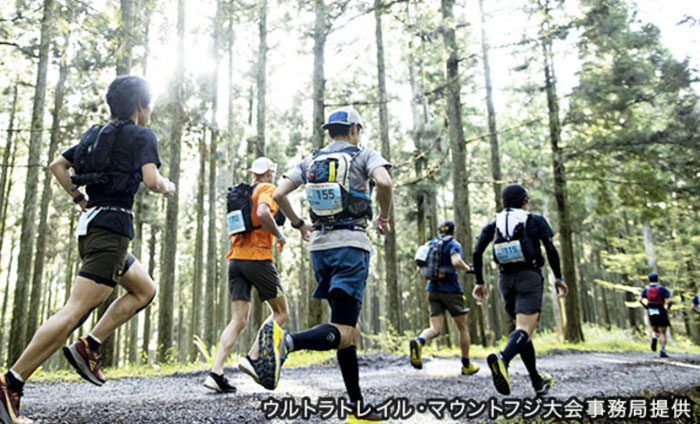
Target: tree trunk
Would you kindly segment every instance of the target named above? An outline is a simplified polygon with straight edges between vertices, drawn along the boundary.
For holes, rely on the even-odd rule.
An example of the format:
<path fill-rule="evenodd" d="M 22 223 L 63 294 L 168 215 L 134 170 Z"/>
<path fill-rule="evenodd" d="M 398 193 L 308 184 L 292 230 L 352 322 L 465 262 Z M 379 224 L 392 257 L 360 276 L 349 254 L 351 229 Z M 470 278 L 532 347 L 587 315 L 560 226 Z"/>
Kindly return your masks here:
<path fill-rule="evenodd" d="M 455 238 L 463 247 L 463 252 L 472 252 L 472 239 L 470 223 L 470 211 L 469 188 L 466 158 L 466 147 L 462 124 L 460 92 L 461 84 L 459 72 L 459 58 L 454 26 L 453 5 L 454 0 L 441 0 L 441 8 L 444 28 L 443 37 L 447 58 L 446 64 L 447 88 L 446 98 L 450 144 L 452 156 L 452 172 L 454 203 L 454 220 L 456 228 Z M 477 328 L 480 328 L 478 311 L 474 319 L 469 320 L 469 329 L 472 337 L 477 338 Z M 471 293 L 473 285 L 473 277 L 467 276 L 464 283 L 466 293 Z M 474 311 L 476 306 L 471 296 L 467 296 L 468 304 Z"/>
<path fill-rule="evenodd" d="M 483 0 L 479 0 L 479 5 L 481 17 L 481 31 L 482 59 L 484 70 L 486 97 L 486 101 L 488 120 L 489 136 L 491 151 L 491 168 L 493 180 L 494 204 L 496 211 L 501 211 L 501 205 L 500 198 L 501 196 L 501 184 L 502 178 L 500 162 L 499 143 L 497 133 L 496 116 L 493 101 L 491 74 L 489 59 L 489 47 L 486 35 L 485 22 L 485 15 L 483 7 Z"/>
<path fill-rule="evenodd" d="M 45 101 L 47 72 L 50 41 L 53 24 L 53 0 L 44 0 L 39 51 L 39 56 L 31 122 L 31 131 L 28 149 L 28 164 L 26 176 L 25 194 L 21 224 L 20 249 L 18 257 L 18 266 L 9 344 L 10 344 L 7 366 L 11 367 L 23 350 L 27 339 L 26 330 L 26 320 L 28 297 L 28 287 L 31 280 L 32 260 L 34 249 L 36 203 L 37 197 L 37 184 L 39 177 L 39 168 L 41 161 L 41 148 L 43 129 L 43 120 Z"/>
<path fill-rule="evenodd" d="M 3 294 L 3 299 L 2 310 L 0 314 L 0 362 L 4 360 L 5 346 L 4 339 L 7 326 L 5 324 L 7 308 L 10 292 L 10 283 L 12 272 L 12 267 L 14 256 L 14 248 L 16 241 L 13 236 L 13 239 L 10 248 L 8 265 L 7 266 L 7 275 L 5 287 Z"/>
<path fill-rule="evenodd" d="M 38 235 L 36 243 L 34 269 L 32 275 L 32 285 L 30 299 L 29 315 L 27 317 L 27 336 L 29 337 L 35 333 L 40 317 L 37 313 L 41 307 L 40 302 L 42 295 L 42 286 L 47 240 L 49 233 L 47 218 L 49 205 L 52 196 L 52 177 L 47 165 L 44 169 L 44 182 L 40 210 Z M 52 114 L 52 124 L 48 157 L 48 162 L 52 161 L 56 153 L 60 136 L 60 117 L 63 107 L 65 82 L 68 74 L 68 69 L 66 61 L 68 45 L 70 37 L 69 32 L 65 38 L 64 49 L 61 59 L 59 71 L 59 78 L 55 90 L 54 108 Z"/>
<path fill-rule="evenodd" d="M 650 269 L 654 272 L 658 272 L 656 256 L 653 239 L 651 227 L 649 220 L 644 220 L 643 225 L 643 235 L 644 245 L 647 263 Z"/>
<path fill-rule="evenodd" d="M 256 83 L 257 87 L 257 101 L 256 126 L 257 130 L 256 147 L 256 157 L 260 157 L 265 155 L 265 146 L 266 142 L 265 138 L 266 100 L 266 63 L 268 47 L 267 42 L 267 0 L 261 0 L 259 4 L 259 19 L 258 23 L 259 33 L 259 44 Z"/>
<path fill-rule="evenodd" d="M 134 0 L 120 0 L 121 6 L 121 19 L 119 44 L 116 56 L 117 63 L 116 68 L 117 75 L 127 75 L 131 72 L 132 64 L 132 50 L 136 36 L 133 32 L 134 10 Z"/>
<path fill-rule="evenodd" d="M 148 363 L 150 355 L 151 325 L 151 304 L 143 310 L 144 318 L 144 324 L 142 346 L 142 353 L 144 362 Z M 148 274 L 154 279 L 155 263 L 156 243 L 157 231 L 156 227 L 151 226 L 151 232 L 149 242 L 149 257 Z"/>
<path fill-rule="evenodd" d="M 381 0 L 375 0 L 374 4 L 376 39 L 378 93 L 379 113 L 379 129 L 382 155 L 387 161 L 391 162 L 391 149 L 389 135 L 389 122 L 387 106 L 386 81 L 382 27 L 381 17 L 383 10 Z M 400 321 L 401 311 L 397 273 L 396 252 L 396 234 L 397 226 L 394 226 L 391 232 L 385 236 L 384 243 L 385 269 L 385 279 L 387 290 L 387 317 L 392 327 L 400 333 L 402 330 Z M 390 211 L 389 221 L 395 224 L 393 207 Z"/>
<path fill-rule="evenodd" d="M 159 302 L 157 357 L 158 362 L 164 362 L 167 358 L 168 350 L 172 347 L 173 329 L 173 311 L 176 265 L 179 191 L 167 200 L 166 222 L 162 263 L 163 264 Z M 178 0 L 178 20 L 177 24 L 178 42 L 178 52 L 173 89 L 173 119 L 171 133 L 171 145 L 169 167 L 169 178 L 178 188 L 180 176 L 180 147 L 185 119 L 184 102 L 182 95 L 184 91 L 184 56 L 185 20 L 185 0 Z"/>
<path fill-rule="evenodd" d="M 208 210 L 207 264 L 206 271 L 206 280 L 207 288 L 206 293 L 207 327 L 207 346 L 213 346 L 218 338 L 218 327 L 217 288 L 217 264 L 219 257 L 217 250 L 217 243 L 218 235 L 216 225 L 218 217 L 216 210 L 217 153 L 218 127 L 216 121 L 216 116 L 218 112 L 218 59 L 216 59 L 210 87 L 211 91 L 210 96 L 212 106 L 209 153 Z M 217 11 L 213 36 L 214 55 L 218 57 L 219 45 L 219 20 L 221 4 L 221 0 L 217 2 Z"/>
<path fill-rule="evenodd" d="M 194 274 L 191 318 L 189 344 L 189 350 L 190 360 L 197 361 L 198 355 L 196 346 L 193 342 L 194 335 L 202 336 L 200 329 L 200 321 L 202 305 L 201 298 L 201 290 L 202 286 L 204 258 L 203 259 L 204 233 L 204 191 L 206 176 L 206 148 L 205 133 L 203 133 L 199 143 L 200 159 L 200 163 L 198 176 L 196 210 L 196 227 L 194 261 Z M 208 330 L 205 334 L 210 334 Z"/>
<path fill-rule="evenodd" d="M 0 175 L 0 208 L 3 208 L 0 212 L 0 221 L 2 224 L 2 229 L 0 232 L 0 252 L 2 252 L 2 248 L 4 244 L 4 236 L 6 224 L 6 212 L 9 196 L 11 184 L 7 183 L 12 179 L 8 179 L 8 174 L 10 170 L 9 164 L 10 158 L 14 153 L 13 149 L 14 127 L 18 103 L 18 81 L 13 85 L 12 104 L 10 112 L 10 117 L 8 125 L 6 145 L 3 152 L 2 167 Z"/>
<path fill-rule="evenodd" d="M 313 113 L 312 118 L 312 145 L 315 150 L 323 148 L 324 132 L 321 128 L 324 122 L 324 112 L 325 82 L 324 65 L 325 43 L 327 38 L 328 30 L 326 22 L 326 17 L 325 4 L 324 0 L 315 0 L 314 5 L 315 18 L 314 33 L 314 40 L 313 55 L 314 53 L 312 88 Z"/>
<path fill-rule="evenodd" d="M 550 38 L 546 37 L 542 44 L 545 63 L 544 69 L 545 73 L 545 84 L 548 108 L 554 182 L 554 191 L 557 207 L 562 254 L 564 279 L 569 288 L 569 292 L 566 298 L 566 316 L 565 339 L 570 342 L 579 343 L 584 341 L 581 325 L 578 284 L 577 283 L 573 247 L 571 223 L 567 206 L 567 190 L 565 164 L 565 159 L 560 148 L 561 138 L 561 129 L 559 117 L 559 109 L 556 91 L 556 81 L 554 76 L 552 47 Z"/>

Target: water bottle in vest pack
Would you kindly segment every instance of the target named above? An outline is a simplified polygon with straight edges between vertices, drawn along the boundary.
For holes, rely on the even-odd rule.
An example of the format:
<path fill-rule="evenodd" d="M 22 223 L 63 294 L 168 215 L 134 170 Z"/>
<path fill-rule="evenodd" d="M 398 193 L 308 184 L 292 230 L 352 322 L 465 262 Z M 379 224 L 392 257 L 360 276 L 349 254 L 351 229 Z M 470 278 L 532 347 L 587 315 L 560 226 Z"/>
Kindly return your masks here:
<path fill-rule="evenodd" d="M 498 214 L 496 220 L 496 229 L 494 237 L 493 254 L 495 262 L 501 265 L 514 264 L 534 264 L 536 260 L 536 252 L 535 247 L 526 230 L 530 214 L 522 209 L 506 209 Z"/>
<path fill-rule="evenodd" d="M 114 146 L 118 133 L 124 126 L 133 124 L 132 120 L 117 120 L 102 126 L 95 125 L 83 134 L 74 154 L 73 163 L 75 174 L 71 176 L 71 180 L 74 185 L 79 186 L 101 184 L 104 192 L 112 192 L 117 191 L 124 181 L 133 175 L 120 172 L 110 172 L 108 169 L 110 165 Z"/>
<path fill-rule="evenodd" d="M 227 197 L 227 216 L 228 232 L 229 236 L 234 235 L 238 235 L 248 233 L 261 227 L 254 227 L 251 220 L 252 206 L 252 195 L 256 185 L 252 185 L 245 183 L 241 183 L 228 188 Z"/>
<path fill-rule="evenodd" d="M 654 285 L 647 287 L 646 296 L 648 301 L 648 305 L 655 306 L 661 306 L 664 304 L 664 300 L 660 296 L 660 286 L 656 285 Z"/>
<path fill-rule="evenodd" d="M 419 268 L 423 277 L 427 280 L 435 280 L 441 278 L 447 270 L 440 266 L 442 252 L 443 246 L 451 240 L 452 240 L 452 236 L 446 236 L 433 243 L 432 241 L 420 246 L 416 252 L 414 257 L 414 261 Z"/>
<path fill-rule="evenodd" d="M 324 224 L 341 222 L 371 216 L 370 195 L 367 193 L 357 192 L 350 187 L 350 170 L 353 159 L 362 151 L 357 147 L 353 146 L 346 149 L 331 152 L 319 151 L 314 153 L 306 175 L 306 194 L 310 207 L 310 215 L 314 223 L 320 222 Z"/>

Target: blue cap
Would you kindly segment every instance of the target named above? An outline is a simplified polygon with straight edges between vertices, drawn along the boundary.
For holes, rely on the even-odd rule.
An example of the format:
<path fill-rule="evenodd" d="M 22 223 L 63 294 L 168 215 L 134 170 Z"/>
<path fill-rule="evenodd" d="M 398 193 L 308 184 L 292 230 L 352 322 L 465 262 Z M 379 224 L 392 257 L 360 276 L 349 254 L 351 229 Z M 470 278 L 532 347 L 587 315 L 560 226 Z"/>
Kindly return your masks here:
<path fill-rule="evenodd" d="M 654 272 L 653 272 L 649 274 L 648 273 L 648 278 L 650 282 L 658 282 L 658 274 Z"/>
<path fill-rule="evenodd" d="M 334 125 L 336 124 L 340 125 L 351 126 L 355 124 L 358 124 L 360 128 L 363 128 L 362 120 L 358 112 L 352 107 L 348 106 L 337 109 L 331 112 L 326 123 L 322 125 L 321 129 L 327 129 L 330 125 Z"/>

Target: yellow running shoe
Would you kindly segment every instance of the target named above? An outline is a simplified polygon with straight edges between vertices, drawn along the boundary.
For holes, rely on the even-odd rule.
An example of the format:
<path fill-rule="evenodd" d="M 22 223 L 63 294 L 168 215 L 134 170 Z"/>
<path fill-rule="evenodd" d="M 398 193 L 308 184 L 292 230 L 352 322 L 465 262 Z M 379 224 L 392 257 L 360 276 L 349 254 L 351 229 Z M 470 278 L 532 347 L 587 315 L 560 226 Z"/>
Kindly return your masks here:
<path fill-rule="evenodd" d="M 476 373 L 480 370 L 479 366 L 472 362 L 471 361 L 468 367 L 462 366 L 461 374 L 464 375 L 472 375 Z"/>
<path fill-rule="evenodd" d="M 415 339 L 411 340 L 409 345 L 410 347 L 410 362 L 413 367 L 417 369 L 422 369 L 422 345 Z"/>
<path fill-rule="evenodd" d="M 491 371 L 494 385 L 499 393 L 505 395 L 509 395 L 511 391 L 511 385 L 509 381 L 508 372 L 507 368 L 500 354 L 492 354 L 487 357 L 487 363 Z"/>

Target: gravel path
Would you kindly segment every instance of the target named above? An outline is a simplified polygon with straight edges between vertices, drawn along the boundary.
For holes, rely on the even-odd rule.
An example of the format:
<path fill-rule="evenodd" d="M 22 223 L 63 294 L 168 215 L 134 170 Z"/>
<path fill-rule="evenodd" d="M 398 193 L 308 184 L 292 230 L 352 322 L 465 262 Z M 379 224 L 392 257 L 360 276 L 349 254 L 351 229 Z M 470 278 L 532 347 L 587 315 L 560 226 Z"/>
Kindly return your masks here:
<path fill-rule="evenodd" d="M 292 396 L 300 404 L 302 397 L 309 397 L 314 406 L 319 398 L 344 396 L 344 386 L 337 365 L 330 364 L 284 369 L 280 384 L 274 392 L 267 391 L 237 370 L 227 368 L 227 375 L 238 388 L 238 393 L 222 395 L 211 392 L 201 385 L 206 373 L 188 373 L 156 378 L 130 378 L 111 381 L 99 388 L 88 383 L 49 383 L 29 384 L 25 390 L 23 413 L 39 423 L 107 423 L 111 424 L 128 423 L 253 423 L 268 422 L 261 408 L 261 403 L 272 395 L 278 400 Z M 549 395 L 563 402 L 572 397 L 581 399 L 674 392 L 700 385 L 700 355 L 675 355 L 668 359 L 661 359 L 654 355 L 635 353 L 629 354 L 563 352 L 538 359 L 538 368 L 554 375 L 556 383 Z M 368 401 L 381 402 L 391 397 L 406 398 L 410 405 L 418 405 L 434 398 L 473 400 L 477 402 L 488 402 L 490 398 L 502 403 L 505 399 L 496 393 L 484 360 L 475 360 L 483 369 L 474 376 L 459 376 L 460 362 L 454 358 L 426 358 L 423 370 L 415 370 L 408 363 L 407 356 L 399 357 L 381 354 L 371 354 L 360 357 L 360 371 L 363 394 Z M 533 394 L 526 371 L 517 357 L 511 364 L 510 374 L 514 392 L 507 399 L 532 399 Z M 397 422 L 420 423 L 453 422 L 449 416 L 441 421 L 428 411 Z M 324 421 L 316 414 L 308 420 L 271 420 L 275 422 L 339 422 L 338 418 Z"/>

